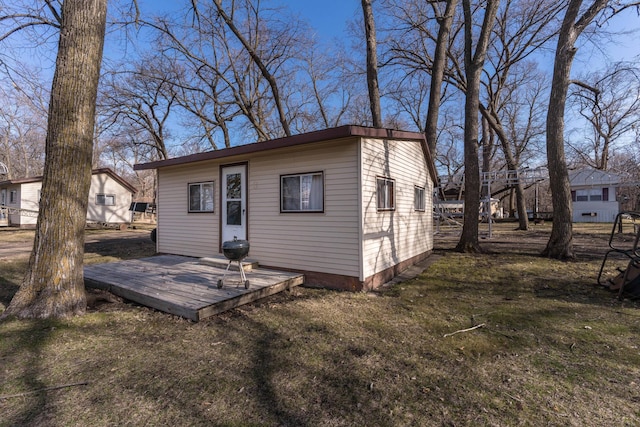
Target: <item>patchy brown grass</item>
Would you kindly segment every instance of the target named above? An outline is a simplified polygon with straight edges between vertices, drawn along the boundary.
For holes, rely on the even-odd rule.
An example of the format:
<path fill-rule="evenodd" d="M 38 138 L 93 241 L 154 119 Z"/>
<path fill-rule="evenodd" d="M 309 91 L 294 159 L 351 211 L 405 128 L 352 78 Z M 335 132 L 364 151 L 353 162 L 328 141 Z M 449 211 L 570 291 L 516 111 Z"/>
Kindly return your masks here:
<path fill-rule="evenodd" d="M 486 255 L 463 255 L 448 250 L 457 241 L 454 234 L 438 236 L 435 262 L 421 276 L 374 293 L 343 293 L 301 288 L 195 323 L 127 303 L 106 303 L 82 317 L 57 321 L 8 321 L 0 324 L 0 425 L 227 425 L 351 426 L 356 425 L 420 425 L 449 426 L 506 425 L 631 426 L 640 424 L 640 304 L 616 299 L 614 295 L 594 285 L 611 227 L 576 227 L 576 251 L 583 256 L 576 262 L 560 262 L 538 257 L 551 226 L 547 224 L 525 233 L 510 231 L 514 224 L 499 224 L 492 239 L 483 239 L 483 245 L 494 253 Z M 14 278 L 25 265 L 17 263 L 11 267 L 0 266 L 0 290 L 15 286 Z M 12 397 L 17 394 L 49 387 L 84 382 L 88 384 Z M 450 333 L 481 324 L 481 328 L 444 337 Z"/>
<path fill-rule="evenodd" d="M 22 229 L 18 229 L 6 227 L 0 227 L 0 242 L 6 243 L 15 242 L 32 242 L 34 235 L 34 230 Z"/>

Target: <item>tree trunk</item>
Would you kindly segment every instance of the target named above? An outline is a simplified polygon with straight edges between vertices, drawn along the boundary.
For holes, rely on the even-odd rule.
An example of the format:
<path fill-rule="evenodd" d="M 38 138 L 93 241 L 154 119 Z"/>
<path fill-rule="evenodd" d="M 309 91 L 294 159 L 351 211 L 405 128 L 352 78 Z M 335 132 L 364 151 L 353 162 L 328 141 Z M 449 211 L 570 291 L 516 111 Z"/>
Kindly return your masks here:
<path fill-rule="evenodd" d="M 59 45 L 50 101 L 46 142 L 46 157 L 39 213 L 33 249 L 30 257 L 28 270 L 20 288 L 2 317 L 13 315 L 22 318 L 38 318 L 63 317 L 85 313 L 86 301 L 83 275 L 84 231 L 91 178 L 91 167 L 96 100 L 105 31 L 107 0 L 64 0 Z"/>
<path fill-rule="evenodd" d="M 428 109 L 425 128 L 425 137 L 432 156 L 436 156 L 437 128 L 441 101 L 442 87 L 447 61 L 447 49 L 450 37 L 450 33 L 454 15 L 458 0 L 448 0 L 444 15 L 438 20 L 439 27 L 432 68 Z"/>
<path fill-rule="evenodd" d="M 547 140 L 547 154 L 553 210 L 553 224 L 550 238 L 542 255 L 557 259 L 570 259 L 575 258 L 572 241 L 572 206 L 569 180 L 564 148 L 564 115 L 572 62 L 576 52 L 575 43 L 577 38 L 584 29 L 607 4 L 607 0 L 596 0 L 591 5 L 576 22 L 583 0 L 571 0 L 567 9 L 560 31 L 555 55 L 553 77 L 546 124 Z"/>
<path fill-rule="evenodd" d="M 361 0 L 364 17 L 365 31 L 367 50 L 367 81 L 372 119 L 373 127 L 378 128 L 382 128 L 383 126 L 380 102 L 380 94 L 378 80 L 377 49 L 377 45 L 375 23 L 371 4 L 371 0 Z"/>
<path fill-rule="evenodd" d="M 480 177 L 478 153 L 478 124 L 480 81 L 492 26 L 496 16 L 499 0 L 488 0 L 481 30 L 474 54 L 473 49 L 473 27 L 470 0 L 462 0 L 465 18 L 465 71 L 467 83 L 465 102 L 464 155 L 465 169 L 465 204 L 463 229 L 456 250 L 464 252 L 481 252 L 478 235 L 479 223 L 480 191 Z"/>

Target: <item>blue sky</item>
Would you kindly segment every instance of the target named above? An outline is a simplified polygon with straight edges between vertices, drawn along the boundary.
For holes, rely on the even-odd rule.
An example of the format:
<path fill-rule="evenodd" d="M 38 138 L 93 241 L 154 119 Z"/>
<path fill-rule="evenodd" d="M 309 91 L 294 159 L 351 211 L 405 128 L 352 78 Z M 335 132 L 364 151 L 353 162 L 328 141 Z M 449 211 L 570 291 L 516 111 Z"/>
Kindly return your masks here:
<path fill-rule="evenodd" d="M 272 4 L 281 4 L 287 6 L 293 13 L 297 13 L 317 31 L 318 39 L 328 43 L 334 38 L 344 36 L 348 21 L 362 16 L 360 0 L 272 0 Z M 633 11 L 628 11 L 620 16 L 614 18 L 604 29 L 611 31 L 635 30 L 635 33 L 616 37 L 616 42 L 595 46 L 586 44 L 580 49 L 577 60 L 578 66 L 590 64 L 595 58 L 598 63 L 607 61 L 602 59 L 603 53 L 608 55 L 610 61 L 630 60 L 640 55 L 640 43 L 638 43 L 640 23 L 640 17 Z M 178 10 L 189 4 L 189 0 L 140 0 L 141 9 L 145 12 L 162 10 L 167 11 Z M 584 42 L 584 36 L 579 42 Z"/>
<path fill-rule="evenodd" d="M 282 0 L 282 4 L 287 4 L 292 10 L 297 12 L 315 28 L 321 37 L 327 40 L 332 38 L 341 36 L 346 28 L 346 22 L 350 20 L 355 16 L 361 16 L 360 1 L 352 0 Z"/>
<path fill-rule="evenodd" d="M 293 13 L 297 13 L 313 27 L 318 31 L 318 35 L 327 42 L 334 37 L 340 37 L 343 33 L 346 27 L 346 23 L 355 16 L 360 16 L 361 12 L 361 5 L 359 0 L 273 0 L 271 4 L 281 4 L 289 7 Z M 163 10 L 168 11 L 182 9 L 185 4 L 189 5 L 189 0 L 140 0 L 140 6 L 143 11 Z"/>

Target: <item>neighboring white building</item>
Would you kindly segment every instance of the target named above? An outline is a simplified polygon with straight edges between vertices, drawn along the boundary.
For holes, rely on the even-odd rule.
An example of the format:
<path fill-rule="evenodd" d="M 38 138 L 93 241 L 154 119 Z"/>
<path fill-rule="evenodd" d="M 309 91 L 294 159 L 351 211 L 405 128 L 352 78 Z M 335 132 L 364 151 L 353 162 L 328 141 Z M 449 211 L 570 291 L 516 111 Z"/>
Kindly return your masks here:
<path fill-rule="evenodd" d="M 133 196 L 138 190 L 109 168 L 93 169 L 91 183 L 87 215 L 87 221 L 91 222 L 112 224 L 127 223 L 131 222 L 131 214 L 129 210 Z M 0 205 L 5 206 L 6 218 L 5 225 L 24 227 L 34 227 L 37 221 L 37 215 L 39 208 L 40 191 L 42 186 L 42 177 L 36 177 L 4 181 L 0 181 Z"/>
<path fill-rule="evenodd" d="M 619 203 L 616 196 L 618 186 L 620 185 L 621 179 L 619 175 L 596 169 L 586 168 L 578 170 L 570 171 L 569 176 L 573 206 L 573 222 L 614 222 L 617 214 L 619 213 Z"/>
<path fill-rule="evenodd" d="M 177 158 L 136 165 L 135 170 L 158 169 L 157 218 L 157 252 L 199 257 L 220 255 L 222 242 L 236 238 L 250 240 L 250 256 L 262 266 L 304 272 L 306 285 L 352 290 L 372 289 L 384 283 L 407 267 L 426 258 L 433 249 L 432 194 L 436 173 L 423 134 L 355 126 L 344 126 L 319 131 Z"/>

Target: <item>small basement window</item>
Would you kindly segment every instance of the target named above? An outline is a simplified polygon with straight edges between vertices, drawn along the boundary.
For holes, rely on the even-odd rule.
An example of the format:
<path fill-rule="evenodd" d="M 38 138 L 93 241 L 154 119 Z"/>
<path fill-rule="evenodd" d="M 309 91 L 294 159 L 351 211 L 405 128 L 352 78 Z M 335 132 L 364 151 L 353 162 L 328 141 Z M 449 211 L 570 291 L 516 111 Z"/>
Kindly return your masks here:
<path fill-rule="evenodd" d="M 96 205 L 113 206 L 115 205 L 115 195 L 101 194 L 96 194 L 96 202 L 95 200 Z"/>
<path fill-rule="evenodd" d="M 376 188 L 377 192 L 377 210 L 395 210 L 395 182 L 393 179 L 381 177 L 377 177 L 377 184 Z"/>
<path fill-rule="evenodd" d="M 213 180 L 208 182 L 192 183 L 189 184 L 189 208 L 188 212 L 214 212 L 214 184 Z"/>
<path fill-rule="evenodd" d="M 323 172 L 312 172 L 310 173 L 285 175 L 281 175 L 280 180 L 281 204 L 281 212 L 324 212 L 324 179 Z"/>
<path fill-rule="evenodd" d="M 425 196 L 425 188 L 423 187 L 415 186 L 414 189 L 414 210 L 419 211 L 425 211 L 426 207 Z"/>

